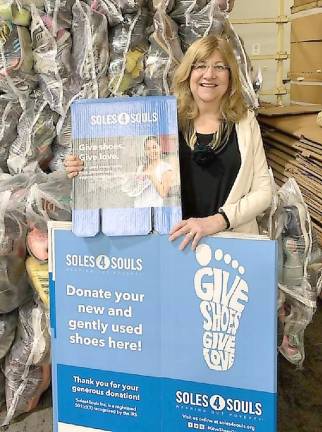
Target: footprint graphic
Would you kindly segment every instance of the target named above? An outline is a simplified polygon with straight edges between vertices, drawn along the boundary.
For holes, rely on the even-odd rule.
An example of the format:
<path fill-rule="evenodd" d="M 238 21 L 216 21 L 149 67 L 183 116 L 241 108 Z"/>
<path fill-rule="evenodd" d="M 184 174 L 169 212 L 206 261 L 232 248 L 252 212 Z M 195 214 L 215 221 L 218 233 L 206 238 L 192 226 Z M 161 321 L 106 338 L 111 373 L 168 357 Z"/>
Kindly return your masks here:
<path fill-rule="evenodd" d="M 210 369 L 220 371 L 225 371 L 231 368 L 235 362 L 236 340 L 237 334 L 241 317 L 248 300 L 248 286 L 246 282 L 242 277 L 245 273 L 245 268 L 235 259 L 230 254 L 226 253 L 221 249 L 212 250 L 210 246 L 206 244 L 200 244 L 196 249 L 196 260 L 201 267 L 196 273 L 194 279 L 194 285 L 196 294 L 200 300 L 200 309 L 203 319 L 203 356 L 206 363 Z M 224 263 L 230 267 L 229 271 L 222 268 L 221 263 Z"/>

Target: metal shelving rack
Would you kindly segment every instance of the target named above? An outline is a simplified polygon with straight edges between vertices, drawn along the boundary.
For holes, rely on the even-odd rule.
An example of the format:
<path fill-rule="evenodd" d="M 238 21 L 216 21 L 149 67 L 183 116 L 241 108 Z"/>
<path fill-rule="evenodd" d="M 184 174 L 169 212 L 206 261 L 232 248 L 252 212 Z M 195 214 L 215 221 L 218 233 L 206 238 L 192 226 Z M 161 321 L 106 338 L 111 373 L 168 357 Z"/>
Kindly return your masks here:
<path fill-rule="evenodd" d="M 289 17 L 285 13 L 285 0 L 279 0 L 279 11 L 278 16 L 271 18 L 260 18 L 238 19 L 232 19 L 230 20 L 232 24 L 240 24 L 244 25 L 255 24 L 270 24 L 275 23 L 277 26 L 277 49 L 276 53 L 263 55 L 251 55 L 249 56 L 251 60 L 274 60 L 277 62 L 276 73 L 276 85 L 275 89 L 260 92 L 261 95 L 275 95 L 277 104 L 279 105 L 283 105 L 283 97 L 289 93 L 283 81 L 284 69 L 284 63 L 290 56 L 288 51 L 286 50 L 284 41 L 285 37 L 285 26 L 289 21 Z"/>

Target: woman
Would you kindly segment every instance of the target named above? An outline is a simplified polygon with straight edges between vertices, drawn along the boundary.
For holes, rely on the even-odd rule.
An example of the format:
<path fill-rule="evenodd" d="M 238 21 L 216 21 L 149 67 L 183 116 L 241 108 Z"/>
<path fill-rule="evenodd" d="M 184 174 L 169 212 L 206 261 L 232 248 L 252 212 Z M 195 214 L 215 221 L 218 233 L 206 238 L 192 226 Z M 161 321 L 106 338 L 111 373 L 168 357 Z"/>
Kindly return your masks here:
<path fill-rule="evenodd" d="M 139 166 L 137 172 L 136 177 L 138 180 L 142 178 L 142 183 L 145 187 L 135 198 L 134 207 L 163 207 L 164 198 L 166 198 L 170 190 L 173 178 L 173 171 L 171 165 L 161 159 L 161 149 L 157 136 L 148 136 L 144 142 L 145 163 Z"/>
<path fill-rule="evenodd" d="M 242 94 L 238 65 L 232 47 L 226 39 L 213 36 L 207 36 L 196 41 L 190 46 L 175 73 L 173 91 L 177 98 L 180 135 L 180 165 L 183 220 L 170 231 L 170 241 L 184 235 L 179 247 L 182 251 L 190 242 L 193 250 L 203 236 L 211 235 L 229 229 L 235 232 L 258 234 L 256 218 L 270 205 L 272 192 L 270 178 L 259 127 L 253 112 L 247 110 Z M 77 175 L 82 163 L 71 156 L 66 162 L 66 169 L 70 177 Z"/>
<path fill-rule="evenodd" d="M 213 36 L 208 36 L 195 41 L 187 51 L 175 74 L 173 90 L 178 100 L 178 112 L 180 128 L 180 162 L 182 193 L 183 220 L 173 228 L 170 234 L 170 241 L 184 235 L 179 248 L 184 249 L 190 241 L 193 250 L 201 238 L 228 229 L 238 232 L 251 233 L 258 233 L 256 217 L 270 205 L 272 193 L 270 179 L 259 127 L 254 114 L 247 110 L 242 94 L 238 67 L 232 47 L 226 39 Z"/>

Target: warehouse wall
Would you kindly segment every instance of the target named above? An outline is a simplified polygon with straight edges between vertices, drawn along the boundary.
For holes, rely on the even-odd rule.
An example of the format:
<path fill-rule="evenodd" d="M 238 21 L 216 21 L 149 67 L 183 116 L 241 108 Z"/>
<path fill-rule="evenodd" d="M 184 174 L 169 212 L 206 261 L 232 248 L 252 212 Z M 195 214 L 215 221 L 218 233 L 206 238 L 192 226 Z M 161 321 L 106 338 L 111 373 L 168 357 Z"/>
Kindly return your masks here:
<path fill-rule="evenodd" d="M 244 40 L 245 46 L 255 68 L 261 67 L 264 82 L 261 94 L 261 99 L 266 101 L 277 102 L 277 97 L 274 92 L 277 86 L 277 63 L 275 59 L 258 60 L 255 56 L 268 55 L 275 55 L 278 49 L 277 34 L 277 24 L 273 23 L 253 23 L 251 24 L 234 24 L 235 29 Z M 266 18 L 276 18 L 279 14 L 280 0 L 237 0 L 230 16 L 231 20 Z M 290 23 L 285 24 L 284 49 L 289 55 L 290 49 Z M 290 8 L 293 4 L 293 0 L 283 0 L 284 6 L 284 15 L 290 16 Z M 289 59 L 283 62 L 283 79 L 287 79 L 287 73 L 289 70 Z M 289 94 L 281 96 L 280 100 L 284 103 L 289 103 Z M 289 85 L 286 83 L 286 88 L 289 93 Z"/>

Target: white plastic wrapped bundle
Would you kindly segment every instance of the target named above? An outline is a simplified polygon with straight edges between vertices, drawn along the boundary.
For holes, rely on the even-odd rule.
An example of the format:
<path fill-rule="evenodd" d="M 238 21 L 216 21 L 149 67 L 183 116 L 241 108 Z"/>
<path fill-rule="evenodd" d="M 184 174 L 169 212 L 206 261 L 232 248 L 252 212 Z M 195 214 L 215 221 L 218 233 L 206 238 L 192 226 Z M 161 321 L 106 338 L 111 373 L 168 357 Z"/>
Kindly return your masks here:
<path fill-rule="evenodd" d="M 71 113 L 70 108 L 71 104 L 74 100 L 87 98 L 108 97 L 108 77 L 102 76 L 98 81 L 98 94 L 95 92 L 90 83 L 88 86 L 83 85 L 82 89 L 75 94 L 72 93 L 75 88 L 73 85 L 66 90 L 64 96 L 64 106 L 65 112 L 59 119 L 57 123 L 56 130 L 57 135 L 52 147 L 53 156 L 49 163 L 50 171 L 65 170 L 63 163 L 67 155 L 71 154 L 72 150 L 71 129 Z"/>
<path fill-rule="evenodd" d="M 153 23 L 154 23 L 154 31 L 149 39 L 151 45 L 147 54 L 144 75 L 144 81 L 149 93 L 156 95 L 169 94 L 170 90 L 170 85 L 174 71 L 183 55 L 180 44 L 177 31 L 177 26 L 173 20 L 166 14 L 166 3 L 155 12 Z"/>
<path fill-rule="evenodd" d="M 65 29 L 62 29 L 57 32 L 56 37 L 56 44 L 57 48 L 56 61 L 59 75 L 64 84 L 68 78 L 69 79 L 72 72 L 71 59 L 72 42 L 71 33 Z M 50 28 L 47 19 L 46 24 L 48 28 Z"/>
<path fill-rule="evenodd" d="M 46 13 L 48 15 L 52 18 L 53 22 L 53 35 L 55 36 L 57 32 L 63 29 L 70 29 L 72 22 L 72 7 L 76 0 L 43 0 Z M 39 8 L 36 4 L 34 5 Z"/>
<path fill-rule="evenodd" d="M 21 105 L 17 102 L 0 99 L 0 173 L 2 169 L 2 171 L 6 173 L 8 172 L 7 161 L 10 147 L 12 143 L 15 139 L 17 135 L 17 126 L 19 118 L 22 112 Z"/>
<path fill-rule="evenodd" d="M 71 219 L 71 205 L 70 201 L 71 187 L 71 182 L 66 180 L 66 174 L 62 171 L 59 171 L 44 175 L 42 179 L 38 181 L 30 187 L 27 198 L 26 209 L 26 215 L 29 224 L 37 225 L 39 227 L 47 228 L 47 222 L 51 220 L 56 221 L 67 221 Z"/>
<path fill-rule="evenodd" d="M 34 63 L 34 70 L 38 75 L 40 88 L 43 93 L 44 98 L 48 103 L 51 109 L 61 114 L 63 113 L 63 108 L 62 104 L 63 100 L 63 84 L 59 74 L 58 67 L 56 59 L 57 55 L 57 45 L 54 37 L 47 28 L 40 14 L 35 6 L 31 6 L 32 17 L 31 26 L 31 33 Z"/>
<path fill-rule="evenodd" d="M 28 284 L 25 266 L 26 249 L 25 245 L 26 227 L 25 211 L 26 197 L 26 192 L 33 179 L 26 175 L 11 176 L 3 173 L 0 177 L 0 314 L 5 314 L 11 312 L 30 298 L 32 293 Z"/>
<path fill-rule="evenodd" d="M 57 171 L 57 172 L 45 175 L 34 184 L 31 187 L 28 194 L 26 208 L 26 214 L 28 226 L 28 232 L 26 241 L 28 250 L 30 254 L 39 260 L 44 261 L 48 259 L 48 245 L 47 222 L 51 220 L 58 221 L 64 221 L 71 220 L 71 208 L 70 204 L 71 188 L 71 182 L 66 180 L 66 175 L 64 171 Z"/>
<path fill-rule="evenodd" d="M 5 360 L 4 371 L 6 381 L 5 385 L 6 393 L 7 414 L 4 424 L 8 424 L 13 418 L 22 413 L 27 412 L 34 408 L 37 404 L 41 395 L 48 387 L 50 383 L 50 339 L 48 331 L 48 313 L 41 304 L 32 301 L 27 303 L 19 309 L 18 326 L 15 341 L 10 351 Z"/>
<path fill-rule="evenodd" d="M 161 8 L 167 13 L 171 12 L 176 2 L 176 0 L 152 0 L 152 5 L 155 10 L 157 10 Z"/>
<path fill-rule="evenodd" d="M 33 172 L 38 169 L 38 164 L 41 168 L 46 169 L 51 158 L 51 144 L 56 134 L 55 126 L 58 118 L 58 114 L 50 110 L 47 101 L 44 100 L 40 92 L 36 91 L 29 99 L 23 113 L 20 118 L 17 129 L 18 133 L 17 137 L 10 147 L 8 160 L 7 162 L 10 173 L 14 174 L 26 171 Z"/>
<path fill-rule="evenodd" d="M 72 9 L 73 16 L 72 29 L 73 34 L 78 36 L 73 38 L 73 47 L 72 51 L 73 61 L 73 70 L 75 79 L 80 81 L 80 86 L 89 84 L 94 91 L 93 97 L 98 97 L 98 79 L 106 74 L 109 60 L 108 39 L 108 27 L 106 17 L 102 14 L 91 9 L 89 5 L 81 1 L 76 0 Z"/>
<path fill-rule="evenodd" d="M 144 64 L 143 59 L 148 47 L 146 29 L 149 23 L 149 18 L 148 11 L 142 7 L 136 14 L 125 14 L 123 22 L 111 29 L 110 40 L 111 61 L 109 67 L 108 75 L 109 81 L 109 91 L 114 95 L 121 95 L 125 94 L 143 81 L 143 76 Z"/>
<path fill-rule="evenodd" d="M 71 125 L 71 112 L 69 107 L 67 112 L 60 118 L 57 124 L 57 136 L 54 144 L 52 148 L 53 153 L 53 157 L 49 164 L 50 171 L 64 170 L 63 162 L 68 154 L 72 153 Z"/>
<path fill-rule="evenodd" d="M 0 36 L 1 40 L 0 47 L 0 91 L 6 94 L 8 98 L 12 98 L 19 99 L 22 105 L 24 105 L 29 94 L 37 84 L 37 80 L 33 73 L 33 59 L 31 47 L 31 40 L 29 31 L 26 27 L 18 26 L 9 21 L 6 21 L 0 18 Z"/>
<path fill-rule="evenodd" d="M 312 226 L 309 214 L 301 193 L 294 179 L 290 178 L 278 191 L 279 203 L 274 219 L 275 225 L 275 236 L 278 240 L 280 249 L 279 270 L 279 281 L 280 297 L 282 305 L 279 311 L 279 317 L 284 327 L 280 351 L 289 361 L 298 366 L 302 366 L 305 357 L 304 344 L 304 332 L 307 326 L 311 321 L 316 309 L 316 301 L 321 288 L 322 280 L 320 276 L 322 271 L 321 266 L 316 269 L 315 264 L 321 262 L 322 253 L 317 244 L 312 241 Z"/>
<path fill-rule="evenodd" d="M 110 45 L 111 55 L 114 58 L 119 57 L 123 57 L 126 52 L 133 49 L 138 46 L 140 46 L 146 42 L 146 28 L 150 22 L 149 17 L 148 10 L 143 8 L 138 10 L 135 14 L 124 14 L 124 19 L 122 23 L 112 28 L 110 32 Z"/>
<path fill-rule="evenodd" d="M 119 5 L 122 12 L 126 14 L 129 13 L 135 13 L 147 3 L 147 1 L 145 0 L 118 0 Z"/>
<path fill-rule="evenodd" d="M 170 15 L 177 22 L 181 24 L 185 23 L 189 23 L 190 19 L 190 15 L 201 11 L 206 5 L 208 1 L 209 0 L 176 0 L 175 2 L 175 6 Z"/>
<path fill-rule="evenodd" d="M 179 26 L 179 34 L 183 51 L 185 52 L 192 43 L 199 38 L 211 34 L 220 36 L 224 33 L 226 16 L 217 6 L 217 0 L 211 0 L 208 4 L 200 10 L 195 12 L 193 11 L 186 13 L 185 22 Z"/>
<path fill-rule="evenodd" d="M 123 22 L 123 18 L 119 3 L 117 0 L 91 0 L 91 6 L 92 10 L 94 10 L 106 16 L 108 20 L 108 22 L 110 26 L 114 26 Z"/>
<path fill-rule="evenodd" d="M 6 314 L 0 314 L 0 361 L 5 357 L 9 350 L 13 342 L 17 325 L 17 312 L 13 311 L 12 313 Z M 0 405 L 1 407 L 1 402 Z"/>
<path fill-rule="evenodd" d="M 8 21 L 16 25 L 23 26 L 27 27 L 30 22 L 30 13 L 27 6 L 25 8 L 24 2 L 12 0 L 1 1 L 0 8 L 0 15 L 1 19 Z"/>

